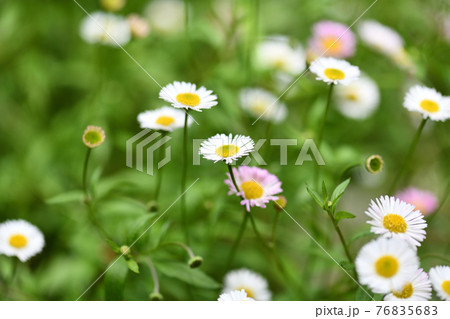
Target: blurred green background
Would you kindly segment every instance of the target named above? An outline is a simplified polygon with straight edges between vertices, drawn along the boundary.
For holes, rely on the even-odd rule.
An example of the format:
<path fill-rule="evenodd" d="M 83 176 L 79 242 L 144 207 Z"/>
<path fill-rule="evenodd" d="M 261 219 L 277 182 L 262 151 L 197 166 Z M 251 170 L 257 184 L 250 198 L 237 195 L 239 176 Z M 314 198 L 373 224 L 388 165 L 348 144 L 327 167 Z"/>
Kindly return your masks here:
<path fill-rule="evenodd" d="M 121 49 L 86 43 L 79 37 L 79 27 L 86 14 L 72 0 L 1 0 L 0 5 L 0 220 L 23 218 L 38 226 L 45 235 L 46 245 L 42 253 L 18 267 L 13 287 L 5 288 L 13 266 L 13 258 L 0 255 L 1 298 L 19 300 L 75 300 L 104 271 L 116 256 L 90 224 L 80 195 L 82 166 L 86 150 L 81 138 L 86 125 L 101 125 L 106 133 L 106 142 L 93 152 L 89 174 L 96 199 L 96 211 L 101 222 L 117 244 L 128 244 L 177 198 L 179 189 L 182 130 L 175 131 L 171 141 L 172 161 L 165 167 L 159 213 L 149 213 L 146 206 L 152 199 L 156 178 L 125 166 L 125 141 L 140 131 L 136 118 L 139 112 L 165 105 L 158 97 L 160 89 Z M 213 90 L 218 97 L 219 106 L 193 115 L 200 125 L 192 124 L 189 138 L 204 139 L 218 133 L 244 134 L 256 139 L 265 138 L 266 122 L 260 121 L 252 126 L 254 120 L 239 107 L 239 89 L 250 86 L 270 87 L 271 77 L 252 68 L 251 49 L 264 36 L 278 34 L 289 36 L 305 46 L 313 24 L 319 20 L 330 19 L 350 25 L 372 2 L 366 0 L 218 1 L 189 1 L 188 29 L 171 35 L 152 32 L 146 38 L 133 40 L 124 47 L 162 86 L 176 80 L 193 82 Z M 395 29 L 404 37 L 406 48 L 418 68 L 417 77 L 409 75 L 384 57 L 358 42 L 356 56 L 349 60 L 375 80 L 382 91 L 380 107 L 372 117 L 362 121 L 348 120 L 332 109 L 327 122 L 324 149 L 326 181 L 331 189 L 338 183 L 339 171 L 371 154 L 382 154 L 386 167 L 381 175 L 371 176 L 356 169 L 352 171 L 352 182 L 339 205 L 358 216 L 342 223 L 347 239 L 367 229 L 364 213 L 371 199 L 385 194 L 417 127 L 417 122 L 401 105 L 407 87 L 420 82 L 448 95 L 450 90 L 449 42 L 442 35 L 442 18 L 449 13 L 449 3 L 443 0 L 379 0 L 362 19 L 374 19 Z M 226 260 L 242 217 L 242 208 L 235 197 L 228 197 L 225 184 L 226 166 L 201 159 L 201 166 L 189 167 L 188 185 L 200 178 L 187 197 L 192 250 L 205 259 L 201 270 L 188 270 L 183 250 L 173 247 L 158 247 L 159 240 L 183 240 L 178 205 L 173 206 L 131 250 L 136 254 L 153 256 L 160 278 L 161 291 L 166 300 L 216 300 L 220 292 Z M 287 270 L 287 275 L 280 272 L 248 226 L 232 268 L 246 267 L 258 272 L 268 279 L 275 300 L 355 300 L 355 287 L 351 281 L 305 234 L 289 217 L 281 213 L 278 229 L 278 250 Z M 301 147 L 290 147 L 289 166 L 279 166 L 279 148 L 267 148 L 267 169 L 280 178 L 288 203 L 285 209 L 307 229 L 315 220 L 320 243 L 339 261 L 346 259 L 326 215 L 317 211 L 306 191 L 305 183 L 311 183 L 313 165 L 293 166 Z M 411 168 L 402 183 L 434 191 L 441 199 L 450 175 L 450 126 L 448 122 L 429 122 L 419 143 Z M 272 138 L 296 138 L 300 141 L 312 137 L 325 103 L 326 86 L 308 73 L 283 98 L 289 109 L 289 119 L 272 127 Z M 125 264 L 119 261 L 107 279 L 102 279 L 82 297 L 88 300 L 121 299 L 146 301 L 154 286 L 148 268 L 140 263 L 141 274 L 127 273 Z M 430 225 L 427 238 L 418 253 L 449 256 L 450 203 L 446 204 Z M 269 204 L 267 209 L 252 209 L 261 233 L 268 239 L 275 211 Z M 231 40 L 227 35 L 231 29 L 220 25 L 231 13 L 216 9 L 219 2 L 230 3 L 239 19 Z M 148 1 L 132 0 L 118 14 L 143 13 Z M 79 0 L 89 13 L 102 9 L 96 0 Z M 351 250 L 354 255 L 369 236 L 352 241 Z M 425 269 L 443 262 L 428 257 L 421 262 Z M 305 266 L 314 261 L 313 272 L 304 274 Z"/>

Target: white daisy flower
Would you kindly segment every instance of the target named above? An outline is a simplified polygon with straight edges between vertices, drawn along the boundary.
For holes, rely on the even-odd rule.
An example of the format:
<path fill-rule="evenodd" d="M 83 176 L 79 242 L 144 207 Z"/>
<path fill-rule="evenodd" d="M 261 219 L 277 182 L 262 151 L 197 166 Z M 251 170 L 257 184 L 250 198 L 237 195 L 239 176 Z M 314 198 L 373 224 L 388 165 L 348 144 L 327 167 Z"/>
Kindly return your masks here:
<path fill-rule="evenodd" d="M 374 113 L 379 104 L 380 98 L 379 88 L 373 80 L 366 76 L 362 76 L 346 86 L 337 86 L 334 91 L 335 99 L 335 105 L 339 112 L 345 116 L 354 119 L 365 119 Z"/>
<path fill-rule="evenodd" d="M 254 299 L 247 296 L 247 291 L 246 293 L 245 289 L 240 289 L 242 290 L 237 290 L 231 291 L 228 293 L 223 293 L 219 296 L 218 301 L 255 301 Z"/>
<path fill-rule="evenodd" d="M 403 288 L 399 291 L 394 290 L 383 298 L 386 301 L 426 301 L 431 299 L 431 290 L 432 292 L 431 284 L 427 273 L 422 270 L 424 269 L 418 269 L 411 277 L 407 282 L 403 284 Z"/>
<path fill-rule="evenodd" d="M 363 41 L 370 47 L 382 53 L 392 57 L 397 55 L 404 50 L 404 42 L 402 38 L 396 31 L 373 20 L 367 20 L 359 23 L 358 27 L 358 31 L 359 35 Z"/>
<path fill-rule="evenodd" d="M 185 23 L 185 10 L 183 1 L 177 0 L 154 0 L 156 1 L 151 1 L 145 10 L 145 14 L 153 30 L 158 33 L 167 35 L 177 33 L 183 30 Z"/>
<path fill-rule="evenodd" d="M 202 109 L 209 109 L 217 104 L 217 96 L 212 94 L 212 90 L 208 90 L 204 87 L 200 87 L 199 89 L 196 89 L 196 85 L 191 83 L 174 81 L 176 82 L 169 84 L 163 88 L 160 92 L 159 97 L 164 100 L 170 103 L 177 108 L 183 108 L 189 110 L 195 110 L 201 112 Z"/>
<path fill-rule="evenodd" d="M 248 88 L 242 90 L 240 94 L 240 101 L 243 108 L 245 110 L 256 117 L 259 118 L 277 123 L 281 122 L 286 118 L 287 114 L 287 108 L 285 104 L 277 101 L 277 97 L 269 92 L 262 89 L 256 88 Z"/>
<path fill-rule="evenodd" d="M 432 284 L 434 289 L 439 297 L 443 300 L 450 301 L 450 266 L 437 266 L 430 269 L 429 273 Z"/>
<path fill-rule="evenodd" d="M 99 12 L 91 13 L 91 17 L 87 16 L 82 22 L 80 32 L 83 39 L 90 43 L 98 43 L 113 46 L 124 45 L 130 41 L 131 37 L 131 31 L 127 20 L 123 17 L 109 13 Z"/>
<path fill-rule="evenodd" d="M 40 230 L 35 226 L 24 220 L 8 220 L 1 224 L 0 225 L 0 254 L 4 254 L 8 256 L 17 256 L 22 262 L 26 262 L 28 259 L 41 252 L 45 244 L 44 236 Z"/>
<path fill-rule="evenodd" d="M 264 69 L 268 69 L 275 70 L 293 75 L 298 75 L 306 68 L 306 56 L 304 50 L 300 45 L 292 46 L 291 45 L 288 38 L 284 36 L 272 36 L 257 45 L 256 50 L 256 58 L 255 58 L 257 67 Z"/>
<path fill-rule="evenodd" d="M 223 293 L 228 293 L 232 291 L 239 290 L 244 290 L 249 298 L 252 298 L 257 301 L 267 301 L 271 300 L 271 293 L 268 287 L 268 283 L 266 279 L 257 273 L 251 271 L 247 269 L 243 268 L 238 270 L 231 271 L 226 274 L 224 281 L 224 286 Z"/>
<path fill-rule="evenodd" d="M 419 267 L 419 260 L 414 250 L 403 240 L 396 238 L 389 239 L 381 237 L 370 242 L 361 248 L 355 261 L 355 265 L 360 283 L 368 286 L 376 293 L 389 293 L 393 290 L 397 291 L 401 291 L 404 285 L 411 277 Z"/>
<path fill-rule="evenodd" d="M 378 198 L 375 203 L 372 199 L 369 209 L 364 213 L 371 218 L 373 218 L 366 223 L 372 225 L 371 232 L 381 235 L 387 238 L 396 237 L 406 241 L 415 249 L 422 244 L 419 243 L 425 239 L 426 235 L 425 229 L 427 225 L 423 215 L 420 211 L 416 210 L 414 206 L 400 200 L 394 197 L 385 196 Z"/>
<path fill-rule="evenodd" d="M 175 129 L 184 127 L 185 112 L 168 106 L 163 107 L 155 110 L 146 111 L 138 115 L 138 120 L 142 129 L 147 128 L 155 130 L 172 131 Z M 188 117 L 188 126 L 192 124 L 192 119 Z"/>
<path fill-rule="evenodd" d="M 231 164 L 237 159 L 246 156 L 253 151 L 254 147 L 254 141 L 249 137 L 240 135 L 232 136 L 232 134 L 227 135 L 223 134 L 218 134 L 212 137 L 211 137 L 203 142 L 200 147 L 199 154 L 203 156 L 205 159 L 212 160 L 216 162 L 222 160 L 227 164 Z"/>
<path fill-rule="evenodd" d="M 450 118 L 450 97 L 445 97 L 435 90 L 435 89 L 417 85 L 410 88 L 406 95 L 403 103 L 404 107 L 410 111 L 420 112 L 424 118 L 429 118 L 434 121 L 444 121 Z"/>
<path fill-rule="evenodd" d="M 317 80 L 321 80 L 327 83 L 330 83 L 347 85 L 358 79 L 360 74 L 360 71 L 358 67 L 352 65 L 346 61 L 337 59 L 330 57 L 323 57 L 317 59 L 311 63 L 310 68 L 311 72 L 317 75 Z"/>

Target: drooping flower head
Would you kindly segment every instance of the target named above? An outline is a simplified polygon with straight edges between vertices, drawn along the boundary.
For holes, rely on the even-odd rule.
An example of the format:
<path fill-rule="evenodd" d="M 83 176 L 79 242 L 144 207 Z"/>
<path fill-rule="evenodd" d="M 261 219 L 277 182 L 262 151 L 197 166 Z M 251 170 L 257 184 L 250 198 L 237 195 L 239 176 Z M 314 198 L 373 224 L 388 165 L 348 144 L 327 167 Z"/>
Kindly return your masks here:
<path fill-rule="evenodd" d="M 104 130 L 100 127 L 96 126 L 88 126 L 84 132 L 83 137 L 83 143 L 90 148 L 93 148 L 97 147 L 103 143 L 105 139 L 105 134 Z"/>
<path fill-rule="evenodd" d="M 313 34 L 309 41 L 309 53 L 316 57 L 322 56 L 326 56 L 338 58 L 348 58 L 354 55 L 355 51 L 356 39 L 354 33 L 346 25 L 331 21 L 320 21 L 313 25 Z"/>
<path fill-rule="evenodd" d="M 281 185 L 281 181 L 274 175 L 270 174 L 267 170 L 256 167 L 241 166 L 237 168 L 233 168 L 233 172 L 239 191 L 236 188 L 229 173 L 227 173 L 228 177 L 225 181 L 225 183 L 229 188 L 229 195 L 236 194 L 234 195 L 242 197 L 241 205 L 245 205 L 247 210 L 250 211 L 250 208 L 254 206 L 265 208 L 267 203 L 279 199 L 276 195 L 282 192 Z"/>
<path fill-rule="evenodd" d="M 248 88 L 242 90 L 240 94 L 241 107 L 256 117 L 264 120 L 273 122 L 278 123 L 282 121 L 286 118 L 287 114 L 287 108 L 285 104 L 277 101 L 277 97 L 269 92 L 259 88 Z"/>
<path fill-rule="evenodd" d="M 401 290 L 394 290 L 392 291 L 384 297 L 384 300 L 389 301 L 426 301 L 431 299 L 431 283 L 428 277 L 428 274 L 421 269 L 417 269 L 415 273 L 413 273 L 410 279 L 404 283 Z"/>
<path fill-rule="evenodd" d="M 450 97 L 443 96 L 438 92 L 435 89 L 417 85 L 410 88 L 405 97 L 404 101 L 403 106 L 410 111 L 420 112 L 424 118 L 428 118 L 434 121 L 444 121 L 450 118 Z"/>
<path fill-rule="evenodd" d="M 450 301 L 450 266 L 437 266 L 430 269 L 429 273 L 430 275 L 430 279 L 432 283 L 434 289 L 439 297 L 443 300 Z"/>
<path fill-rule="evenodd" d="M 138 119 L 141 128 L 147 128 L 157 130 L 168 131 L 172 131 L 175 129 L 184 127 L 185 112 L 168 106 L 165 106 L 155 110 L 146 111 L 138 115 Z M 188 117 L 188 126 L 192 124 L 192 119 Z"/>
<path fill-rule="evenodd" d="M 419 267 L 419 260 L 415 252 L 407 242 L 401 239 L 397 238 L 388 239 L 388 238 L 381 237 L 370 242 L 361 248 L 355 261 L 355 265 L 360 283 L 366 285 L 376 293 L 389 293 L 392 291 L 403 291 L 405 283 L 409 281 L 415 273 Z"/>
<path fill-rule="evenodd" d="M 272 36 L 257 45 L 255 61 L 257 67 L 266 70 L 274 70 L 292 75 L 298 75 L 306 68 L 305 55 L 303 48 L 299 45 L 292 46 L 288 38 L 284 36 Z"/>
<path fill-rule="evenodd" d="M 251 271 L 247 269 L 243 268 L 238 270 L 231 271 L 226 274 L 224 281 L 224 286 L 223 293 L 228 293 L 237 290 L 241 291 L 243 289 L 246 293 L 248 298 L 252 298 L 257 301 L 269 301 L 271 298 L 271 293 L 268 287 L 268 283 L 266 279 L 259 274 Z"/>
<path fill-rule="evenodd" d="M 240 290 L 234 290 L 227 293 L 223 293 L 219 296 L 218 301 L 255 301 L 254 299 L 247 296 L 247 293 L 244 288 Z"/>
<path fill-rule="evenodd" d="M 209 109 L 217 104 L 217 96 L 212 94 L 212 90 L 207 90 L 204 86 L 197 89 L 195 84 L 184 82 L 180 82 L 176 81 L 170 84 L 169 84 L 162 89 L 159 94 L 160 98 L 172 104 L 176 108 L 183 108 L 187 110 L 195 110 L 200 112 L 204 109 Z"/>
<path fill-rule="evenodd" d="M 410 187 L 398 193 L 394 196 L 405 202 L 415 206 L 415 208 L 421 212 L 425 216 L 426 216 L 432 213 L 437 209 L 438 205 L 438 200 L 435 194 L 431 192 L 423 190 L 418 189 L 413 187 Z"/>
<path fill-rule="evenodd" d="M 4 254 L 8 256 L 16 256 L 20 261 L 25 262 L 30 258 L 41 252 L 45 244 L 44 236 L 40 230 L 35 226 L 24 220 L 8 220 L 0 225 L 0 254 Z"/>
<path fill-rule="evenodd" d="M 326 58 L 319 58 L 311 63 L 310 70 L 313 73 L 317 75 L 316 79 L 329 83 L 348 85 L 359 78 L 360 72 L 359 68 L 350 64 L 348 61 L 335 59 L 335 58 L 328 57 Z"/>
<path fill-rule="evenodd" d="M 104 45 L 115 46 L 124 45 L 130 41 L 131 35 L 129 25 L 126 19 L 120 16 L 109 13 L 99 12 L 95 12 L 85 18 L 82 22 L 80 32 L 82 37 L 86 42 L 93 43 L 99 43 Z"/>
<path fill-rule="evenodd" d="M 380 96 L 379 90 L 377 85 L 373 80 L 366 76 L 363 76 L 346 86 L 337 86 L 334 92 L 335 98 L 335 105 L 339 112 L 345 116 L 354 119 L 360 120 L 365 119 L 374 113 L 379 104 Z"/>
<path fill-rule="evenodd" d="M 372 225 L 371 232 L 381 235 L 387 238 L 396 237 L 408 242 L 414 249 L 425 239 L 426 234 L 425 229 L 427 225 L 423 215 L 413 206 L 402 201 L 394 197 L 385 196 L 377 199 L 371 203 L 365 214 L 371 218 L 367 223 Z"/>
<path fill-rule="evenodd" d="M 198 153 L 206 159 L 216 162 L 223 160 L 226 164 L 231 164 L 239 158 L 246 156 L 253 151 L 254 147 L 254 142 L 250 137 L 239 135 L 234 136 L 234 138 L 232 134 L 227 135 L 223 134 L 218 134 L 212 137 L 202 142 Z"/>

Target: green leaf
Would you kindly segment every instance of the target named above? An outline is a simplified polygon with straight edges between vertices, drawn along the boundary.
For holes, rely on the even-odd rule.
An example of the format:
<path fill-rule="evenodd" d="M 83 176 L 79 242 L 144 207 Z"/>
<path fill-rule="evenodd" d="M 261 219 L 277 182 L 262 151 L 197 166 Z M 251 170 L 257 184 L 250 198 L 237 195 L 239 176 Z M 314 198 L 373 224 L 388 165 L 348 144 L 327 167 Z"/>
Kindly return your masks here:
<path fill-rule="evenodd" d="M 320 207 L 323 207 L 324 205 L 321 198 L 319 194 L 307 185 L 306 187 L 308 192 L 310 195 L 316 202 Z"/>
<path fill-rule="evenodd" d="M 135 273 L 139 274 L 139 266 L 136 261 L 132 258 L 127 258 L 126 260 L 128 268 Z"/>
<path fill-rule="evenodd" d="M 328 200 L 328 193 L 325 182 L 323 180 L 322 182 L 322 191 L 323 201 L 325 204 Z"/>
<path fill-rule="evenodd" d="M 112 265 L 106 273 L 104 283 L 105 295 L 105 299 L 109 301 L 114 301 L 123 300 L 123 292 L 125 287 L 125 283 L 128 272 L 127 262 L 126 264 L 125 258 L 121 258 Z"/>
<path fill-rule="evenodd" d="M 170 262 L 159 262 L 154 262 L 156 268 L 163 274 L 168 277 L 175 278 L 182 281 L 194 286 L 207 289 L 216 289 L 222 286 L 214 280 L 203 272 L 198 268 L 192 269 L 186 263 Z"/>
<path fill-rule="evenodd" d="M 368 236 L 370 236 L 375 235 L 369 230 L 371 229 L 367 229 L 365 230 L 355 234 L 349 241 L 349 244 L 353 243 L 355 241 L 360 238 Z"/>
<path fill-rule="evenodd" d="M 78 190 L 74 191 L 71 191 L 57 195 L 53 197 L 46 200 L 46 203 L 50 205 L 61 204 L 63 204 L 73 202 L 81 202 L 83 201 L 84 195 L 82 191 Z"/>
<path fill-rule="evenodd" d="M 345 190 L 350 182 L 351 179 L 349 177 L 348 179 L 338 185 L 334 190 L 332 194 L 331 199 L 332 203 L 335 204 L 343 194 Z"/>
<path fill-rule="evenodd" d="M 106 240 L 108 244 L 115 253 L 119 253 L 120 251 L 120 246 L 119 246 L 114 242 L 111 240 L 107 238 L 104 239 Z"/>
<path fill-rule="evenodd" d="M 355 215 L 349 212 L 343 211 L 338 211 L 335 216 L 335 220 L 337 224 L 341 219 L 350 219 L 355 218 Z"/>

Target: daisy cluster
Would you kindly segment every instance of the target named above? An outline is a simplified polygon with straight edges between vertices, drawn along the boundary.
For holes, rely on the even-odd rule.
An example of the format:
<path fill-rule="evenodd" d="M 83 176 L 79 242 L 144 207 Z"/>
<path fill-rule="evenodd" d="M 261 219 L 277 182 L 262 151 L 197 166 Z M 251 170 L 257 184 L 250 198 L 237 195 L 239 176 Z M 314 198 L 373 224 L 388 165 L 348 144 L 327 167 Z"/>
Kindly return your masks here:
<path fill-rule="evenodd" d="M 361 284 L 366 285 L 374 292 L 385 295 L 384 300 L 412 300 L 423 301 L 431 299 L 433 286 L 439 297 L 445 300 L 450 300 L 450 266 L 438 266 L 431 269 L 428 274 L 422 269 L 416 251 L 426 237 L 426 230 L 427 225 L 423 213 L 414 206 L 394 197 L 385 196 L 372 201 L 365 214 L 371 219 L 367 222 L 371 227 L 371 232 L 380 236 L 362 247 L 355 261 L 356 270 Z"/>

